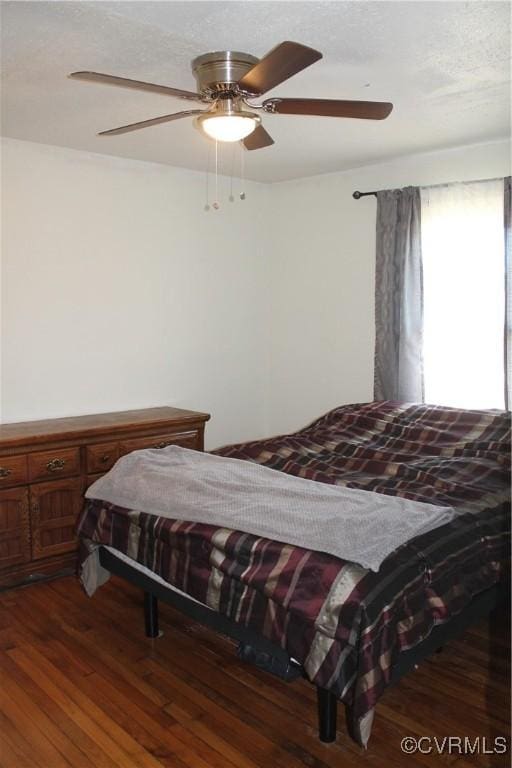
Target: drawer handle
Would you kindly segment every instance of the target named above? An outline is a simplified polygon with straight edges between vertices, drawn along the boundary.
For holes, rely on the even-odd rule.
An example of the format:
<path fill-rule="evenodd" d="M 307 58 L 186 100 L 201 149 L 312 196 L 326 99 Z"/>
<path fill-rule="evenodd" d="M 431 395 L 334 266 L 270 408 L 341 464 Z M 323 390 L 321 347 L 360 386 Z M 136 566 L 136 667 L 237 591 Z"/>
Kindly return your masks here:
<path fill-rule="evenodd" d="M 10 476 L 8 475 L 12 474 L 12 470 L 8 468 L 0 467 L 0 478 L 4 478 Z"/>
<path fill-rule="evenodd" d="M 103 454 L 99 459 L 100 463 L 106 463 L 109 461 L 110 457 L 110 455 L 108 454 Z"/>
<path fill-rule="evenodd" d="M 55 458 L 47 462 L 46 467 L 50 472 L 55 472 L 60 471 L 64 468 L 66 461 L 62 459 Z"/>
<path fill-rule="evenodd" d="M 172 441 L 163 441 L 153 446 L 153 448 L 157 449 L 161 449 L 168 446 L 172 444 Z"/>

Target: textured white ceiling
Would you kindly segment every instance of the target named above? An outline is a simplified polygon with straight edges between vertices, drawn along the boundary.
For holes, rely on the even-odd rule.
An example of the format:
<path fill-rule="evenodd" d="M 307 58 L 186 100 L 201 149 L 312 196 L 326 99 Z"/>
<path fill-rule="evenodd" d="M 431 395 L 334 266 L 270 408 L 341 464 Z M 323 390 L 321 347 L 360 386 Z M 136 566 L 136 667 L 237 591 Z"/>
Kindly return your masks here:
<path fill-rule="evenodd" d="M 114 137 L 96 137 L 98 131 L 190 107 L 190 103 L 163 96 L 69 80 L 66 75 L 75 70 L 93 70 L 194 90 L 196 86 L 189 66 L 192 58 L 210 50 L 233 49 L 261 56 L 282 40 L 295 40 L 321 50 L 325 58 L 267 94 L 273 95 L 393 101 L 396 109 L 384 122 L 264 115 L 264 124 L 276 141 L 275 146 L 250 153 L 244 151 L 247 177 L 261 181 L 277 181 L 345 169 L 419 151 L 425 151 L 506 137 L 510 135 L 510 7 L 508 2 L 395 2 L 362 0 L 326 2 L 223 2 L 147 2 L 2 2 L 2 135 L 21 139 L 204 170 L 207 160 L 208 144 L 188 119 Z"/>

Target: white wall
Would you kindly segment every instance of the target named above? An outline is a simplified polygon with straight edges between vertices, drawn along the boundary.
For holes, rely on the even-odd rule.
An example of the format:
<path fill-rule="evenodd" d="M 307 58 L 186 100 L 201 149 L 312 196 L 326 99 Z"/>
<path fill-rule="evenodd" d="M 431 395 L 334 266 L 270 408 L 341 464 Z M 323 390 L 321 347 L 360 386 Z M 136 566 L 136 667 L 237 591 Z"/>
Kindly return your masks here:
<path fill-rule="evenodd" d="M 375 231 L 376 199 L 371 197 L 354 200 L 351 192 L 496 177 L 510 175 L 510 145 L 505 141 L 407 157 L 385 163 L 344 172 L 277 184 L 271 188 L 271 200 L 274 217 L 274 235 L 272 265 L 272 331 L 269 351 L 268 414 L 270 434 L 298 429 L 327 410 L 344 403 L 373 400 L 374 294 Z"/>
<path fill-rule="evenodd" d="M 207 432 L 208 447 L 295 429 L 338 404 L 371 400 L 373 381 L 373 310 L 375 231 L 375 198 L 351 199 L 354 191 L 509 175 L 509 148 L 504 142 L 420 155 L 351 171 L 272 185 L 247 184 L 247 201 L 227 205 L 218 212 L 203 212 L 205 175 L 180 169 L 7 139 L 3 141 L 2 293 L 2 418 L 3 422 L 167 404 L 212 412 Z"/>
<path fill-rule="evenodd" d="M 265 290 L 267 250 L 251 233 L 260 231 L 267 220 L 265 187 L 248 183 L 246 201 L 228 204 L 220 211 L 204 213 L 205 175 L 163 166 L 13 140 L 2 141 L 2 175 L 3 197 L 2 238 L 3 284 L 2 317 L 2 418 L 4 422 L 169 404 L 213 413 L 207 432 L 209 446 L 266 434 L 267 428 L 263 403 L 266 305 Z"/>

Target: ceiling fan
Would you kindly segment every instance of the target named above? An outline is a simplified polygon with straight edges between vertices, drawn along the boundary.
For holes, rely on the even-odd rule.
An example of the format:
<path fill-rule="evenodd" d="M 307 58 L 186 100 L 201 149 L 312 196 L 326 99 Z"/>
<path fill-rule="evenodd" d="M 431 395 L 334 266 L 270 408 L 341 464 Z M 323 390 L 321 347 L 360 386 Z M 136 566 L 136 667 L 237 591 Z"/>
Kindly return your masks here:
<path fill-rule="evenodd" d="M 261 118 L 254 110 L 274 114 L 303 115 L 381 120 L 389 115 L 393 107 L 392 103 L 378 102 L 272 97 L 257 105 L 250 102 L 322 58 L 322 53 L 299 43 L 286 41 L 279 44 L 261 59 L 245 53 L 226 51 L 207 53 L 192 60 L 192 69 L 197 82 L 197 93 L 111 75 L 87 71 L 73 72 L 70 77 L 90 82 L 101 83 L 177 97 L 189 101 L 204 102 L 206 109 L 190 109 L 149 119 L 102 132 L 98 135 L 117 135 L 190 116 L 196 118 L 196 125 L 208 136 L 218 141 L 242 141 L 246 149 L 253 150 L 269 146 L 275 143 L 261 123 Z"/>

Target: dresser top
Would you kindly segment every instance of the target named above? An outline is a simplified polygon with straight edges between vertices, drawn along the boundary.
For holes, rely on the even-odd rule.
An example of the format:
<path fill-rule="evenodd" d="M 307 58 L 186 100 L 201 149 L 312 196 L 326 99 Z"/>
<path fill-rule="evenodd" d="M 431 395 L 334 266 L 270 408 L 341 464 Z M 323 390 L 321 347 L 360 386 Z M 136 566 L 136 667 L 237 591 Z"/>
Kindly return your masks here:
<path fill-rule="evenodd" d="M 71 438 L 75 435 L 82 437 L 104 433 L 121 432 L 143 426 L 153 428 L 169 426 L 178 427 L 198 426 L 209 420 L 210 414 L 169 407 L 156 407 L 144 409 L 51 419 L 37 421 L 10 423 L 0 425 L 0 449 L 9 446 L 48 440 L 53 437 L 66 438 Z"/>

